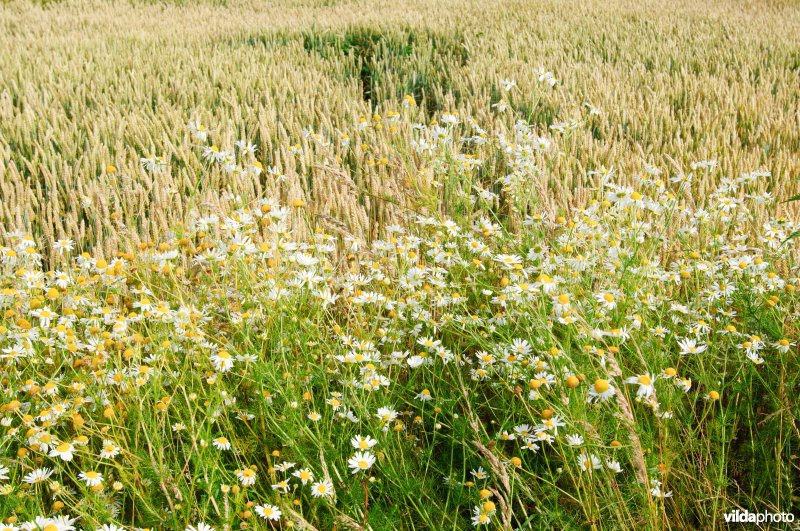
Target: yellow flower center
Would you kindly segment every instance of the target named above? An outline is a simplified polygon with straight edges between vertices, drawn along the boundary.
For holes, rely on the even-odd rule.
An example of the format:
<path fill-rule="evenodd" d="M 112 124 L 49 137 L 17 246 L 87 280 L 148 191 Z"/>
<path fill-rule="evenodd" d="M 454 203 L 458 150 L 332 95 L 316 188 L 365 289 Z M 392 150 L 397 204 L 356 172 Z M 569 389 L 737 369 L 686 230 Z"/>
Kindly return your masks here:
<path fill-rule="evenodd" d="M 607 391 L 610 387 L 610 385 L 608 381 L 603 379 L 597 379 L 594 383 L 594 388 L 597 393 L 603 393 Z"/>

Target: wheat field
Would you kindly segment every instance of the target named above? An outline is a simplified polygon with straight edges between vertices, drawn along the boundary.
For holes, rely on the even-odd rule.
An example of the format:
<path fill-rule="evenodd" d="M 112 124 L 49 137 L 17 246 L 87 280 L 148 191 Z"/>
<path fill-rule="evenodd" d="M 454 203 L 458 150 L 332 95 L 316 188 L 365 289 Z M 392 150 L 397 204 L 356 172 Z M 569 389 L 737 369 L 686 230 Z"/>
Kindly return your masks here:
<path fill-rule="evenodd" d="M 434 1 L 314 0 L 241 1 L 1 0 L 0 5 L 0 531 L 314 529 L 659 529 L 796 529 L 800 515 L 800 261 L 800 6 L 794 1 Z"/>
<path fill-rule="evenodd" d="M 266 173 L 258 180 L 208 173 L 185 128 L 195 118 L 213 129 L 216 144 L 230 144 L 240 137 L 255 141 L 264 167 L 278 165 L 286 174 L 282 197 L 304 199 L 314 211 L 342 221 L 353 232 L 368 231 L 380 214 L 380 199 L 358 200 L 362 192 L 404 200 L 413 194 L 400 174 L 373 182 L 356 167 L 336 160 L 341 151 L 333 146 L 326 169 L 306 155 L 289 162 L 288 146 L 304 142 L 303 127 L 334 136 L 350 133 L 357 119 L 399 110 L 405 94 L 421 99 L 420 120 L 440 111 L 463 109 L 481 118 L 500 97 L 502 79 L 516 79 L 519 89 L 511 102 L 540 126 L 586 116 L 589 104 L 599 110 L 552 171 L 559 207 L 565 207 L 584 190 L 586 172 L 604 165 L 631 172 L 643 162 L 668 165 L 673 172 L 689 172 L 692 161 L 715 159 L 729 176 L 760 169 L 773 173 L 769 186 L 777 198 L 796 192 L 800 143 L 798 87 L 800 17 L 791 2 L 721 3 L 706 7 L 692 2 L 499 3 L 488 11 L 480 3 L 416 2 L 387 6 L 362 2 L 279 2 L 265 8 L 256 3 L 177 5 L 170 3 L 57 3 L 38 5 L 8 3 L 0 13 L 2 55 L 0 61 L 0 188 L 3 198 L 0 229 L 25 229 L 48 241 L 71 235 L 84 244 L 108 251 L 121 243 L 155 240 L 194 208 L 225 203 L 224 192 L 252 201 L 272 185 Z M 563 89 L 530 102 L 531 69 L 544 65 L 560 79 Z M 171 168 L 167 176 L 155 178 L 144 174 L 137 161 L 151 154 L 165 157 Z M 388 143 L 371 148 L 397 162 L 396 147 Z M 696 193 L 707 193 L 707 184 L 700 182 Z M 88 207 L 75 197 L 91 199 Z"/>

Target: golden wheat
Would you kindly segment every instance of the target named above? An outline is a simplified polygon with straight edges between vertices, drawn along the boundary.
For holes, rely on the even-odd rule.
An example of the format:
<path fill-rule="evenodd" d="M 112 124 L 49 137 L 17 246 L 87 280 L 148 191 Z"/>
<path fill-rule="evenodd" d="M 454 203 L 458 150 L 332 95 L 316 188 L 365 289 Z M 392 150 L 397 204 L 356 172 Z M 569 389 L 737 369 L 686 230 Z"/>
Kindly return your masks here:
<path fill-rule="evenodd" d="M 419 199 L 418 170 L 404 163 L 389 135 L 376 135 L 372 146 L 354 146 L 355 158 L 347 162 L 334 142 L 321 165 L 310 148 L 296 159 L 287 152 L 289 145 L 303 143 L 303 128 L 310 127 L 332 138 L 352 130 L 357 120 L 399 109 L 405 93 L 419 97 L 419 122 L 435 119 L 440 111 L 455 108 L 492 122 L 490 106 L 502 96 L 501 79 L 514 78 L 522 95 L 534 93 L 534 68 L 542 65 L 555 72 L 562 87 L 534 101 L 508 99 L 544 130 L 552 123 L 582 117 L 591 123 L 561 148 L 569 151 L 541 183 L 554 210 L 586 199 L 587 171 L 605 163 L 629 174 L 648 162 L 664 164 L 663 153 L 675 172 L 689 172 L 693 160 L 717 159 L 726 176 L 758 169 L 772 171 L 767 187 L 778 199 L 795 192 L 800 150 L 800 56 L 795 39 L 800 32 L 800 12 L 788 2 L 752 3 L 727 2 L 709 6 L 686 2 L 499 2 L 490 7 L 480 2 L 341 2 L 199 5 L 88 2 L 37 4 L 12 2 L 0 10 L 0 230 L 26 230 L 47 241 L 68 235 L 85 248 L 114 249 L 121 245 L 158 239 L 195 209 L 221 208 L 235 197 L 242 203 L 278 189 L 285 200 L 300 198 L 315 212 L 354 233 L 368 233 Z M 207 170 L 185 127 L 192 118 L 210 125 L 215 144 L 228 145 L 241 136 L 258 143 L 262 164 L 281 166 L 287 178 L 279 187 L 265 172 L 259 180 Z M 151 153 L 167 158 L 169 172 L 155 177 L 142 171 L 138 159 Z M 711 183 L 698 178 L 695 192 L 702 195 Z M 384 166 L 369 164 L 371 156 L 388 158 Z M 589 104 L 602 112 L 590 117 Z"/>

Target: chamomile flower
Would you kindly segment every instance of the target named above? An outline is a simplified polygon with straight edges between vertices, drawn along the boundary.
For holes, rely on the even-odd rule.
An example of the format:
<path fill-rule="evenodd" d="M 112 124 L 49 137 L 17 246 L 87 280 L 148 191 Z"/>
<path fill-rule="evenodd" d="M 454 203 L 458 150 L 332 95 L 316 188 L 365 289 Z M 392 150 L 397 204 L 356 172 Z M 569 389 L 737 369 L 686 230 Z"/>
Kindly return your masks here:
<path fill-rule="evenodd" d="M 47 481 L 54 472 L 52 469 L 46 468 L 37 468 L 32 471 L 24 476 L 23 482 L 29 484 L 38 484 Z"/>
<path fill-rule="evenodd" d="M 70 239 L 62 239 L 54 242 L 53 245 L 53 249 L 57 251 L 61 254 L 68 253 L 74 249 L 75 242 Z"/>
<path fill-rule="evenodd" d="M 473 508 L 473 515 L 471 519 L 473 526 L 478 527 L 484 525 L 489 525 L 494 511 L 490 513 L 484 510 L 482 506 L 477 506 Z"/>
<path fill-rule="evenodd" d="M 571 446 L 581 446 L 584 442 L 584 438 L 579 434 L 570 434 L 565 437 L 567 444 Z"/>
<path fill-rule="evenodd" d="M 210 358 L 215 370 L 222 372 L 226 372 L 233 368 L 234 360 L 230 353 L 224 350 L 220 350 L 220 351 L 214 354 Z"/>
<path fill-rule="evenodd" d="M 507 78 L 500 81 L 501 85 L 502 86 L 504 91 L 508 92 L 513 89 L 516 85 L 516 80 Z"/>
<path fill-rule="evenodd" d="M 352 474 L 355 474 L 369 470 L 372 467 L 376 460 L 375 455 L 370 452 L 356 452 L 348 461 L 348 465 L 352 470 Z"/>
<path fill-rule="evenodd" d="M 332 497 L 334 494 L 334 490 L 333 485 L 331 481 L 326 479 L 322 481 L 314 483 L 311 487 L 311 492 L 313 497 Z"/>
<path fill-rule="evenodd" d="M 303 485 L 307 484 L 308 482 L 313 481 L 314 477 L 312 472 L 309 468 L 305 468 L 294 471 L 292 475 L 300 480 Z"/>
<path fill-rule="evenodd" d="M 471 470 L 470 473 L 476 480 L 483 480 L 488 478 L 488 476 L 484 469 L 480 466 L 479 468 L 475 470 Z"/>
<path fill-rule="evenodd" d="M 421 391 L 421 392 L 417 394 L 415 398 L 419 400 L 424 402 L 433 400 L 433 398 L 430 391 L 426 388 Z"/>
<path fill-rule="evenodd" d="M 221 436 L 211 441 L 214 447 L 220 450 L 226 451 L 231 449 L 231 443 L 225 436 Z"/>
<path fill-rule="evenodd" d="M 652 395 L 655 391 L 654 383 L 656 379 L 656 377 L 650 374 L 641 374 L 643 375 L 633 376 L 628 378 L 623 381 L 628 384 L 638 385 L 637 394 L 637 398 L 648 397 Z"/>
<path fill-rule="evenodd" d="M 236 475 L 240 481 L 243 486 L 249 486 L 255 484 L 256 479 L 257 475 L 255 471 L 251 468 L 248 467 L 243 469 L 236 472 Z"/>
<path fill-rule="evenodd" d="M 102 448 L 99 454 L 101 458 L 108 459 L 112 459 L 120 453 L 120 449 L 113 441 L 109 440 L 103 440 Z"/>
<path fill-rule="evenodd" d="M 617 298 L 613 292 L 608 291 L 596 295 L 596 300 L 601 307 L 607 310 L 612 310 L 617 307 Z"/>
<path fill-rule="evenodd" d="M 692 380 L 689 378 L 677 378 L 676 380 L 676 384 L 679 388 L 685 392 L 689 392 L 692 386 Z"/>
<path fill-rule="evenodd" d="M 513 269 L 522 265 L 522 258 L 516 255 L 500 254 L 495 257 L 495 261 L 505 268 L 509 269 Z"/>
<path fill-rule="evenodd" d="M 377 412 L 376 415 L 379 420 L 385 423 L 388 423 L 393 421 L 397 418 L 398 414 L 395 410 L 387 407 L 380 407 Z"/>
<path fill-rule="evenodd" d="M 284 461 L 275 465 L 274 467 L 277 471 L 284 472 L 288 471 L 289 470 L 296 466 L 296 463 Z"/>
<path fill-rule="evenodd" d="M 662 488 L 662 482 L 654 477 L 651 481 L 651 493 L 653 497 L 658 498 L 665 498 L 672 497 L 673 494 L 672 491 L 664 491 Z"/>
<path fill-rule="evenodd" d="M 776 348 L 779 352 L 783 353 L 787 353 L 792 347 L 796 346 L 796 342 L 783 338 L 773 343 L 774 348 Z"/>
<path fill-rule="evenodd" d="M 589 386 L 589 391 L 588 402 L 591 403 L 605 402 L 615 395 L 616 391 L 611 380 L 601 379 L 596 379 L 594 383 Z"/>
<path fill-rule="evenodd" d="M 271 487 L 273 490 L 282 491 L 280 492 L 286 493 L 290 490 L 291 486 L 287 480 L 282 480 L 275 484 L 272 484 Z"/>
<path fill-rule="evenodd" d="M 43 531 L 73 531 L 77 528 L 73 525 L 76 519 L 65 516 L 47 517 L 37 516 L 34 521 L 34 525 L 31 529 L 40 529 Z"/>
<path fill-rule="evenodd" d="M 96 471 L 86 471 L 80 473 L 77 478 L 84 482 L 88 487 L 95 487 L 102 484 L 104 478 L 102 474 Z"/>
<path fill-rule="evenodd" d="M 587 454 L 583 453 L 577 458 L 579 466 L 583 472 L 592 472 L 593 470 L 602 469 L 602 462 L 596 455 L 592 454 Z"/>
<path fill-rule="evenodd" d="M 698 344 L 697 340 L 689 338 L 684 338 L 678 341 L 678 345 L 680 348 L 680 354 L 682 355 L 699 354 L 706 351 L 708 345 L 702 344 Z"/>
<path fill-rule="evenodd" d="M 369 450 L 379 443 L 377 441 L 369 436 L 364 437 L 360 435 L 357 435 L 350 440 L 350 444 L 357 450 L 366 451 L 364 450 Z"/>
<path fill-rule="evenodd" d="M 49 454 L 50 457 L 56 457 L 68 462 L 72 460 L 74 455 L 75 449 L 74 445 L 67 442 L 63 442 L 52 448 Z"/>
<path fill-rule="evenodd" d="M 256 514 L 262 518 L 269 521 L 279 521 L 281 517 L 282 513 L 279 508 L 273 505 L 266 504 L 264 505 L 256 505 L 255 510 Z"/>

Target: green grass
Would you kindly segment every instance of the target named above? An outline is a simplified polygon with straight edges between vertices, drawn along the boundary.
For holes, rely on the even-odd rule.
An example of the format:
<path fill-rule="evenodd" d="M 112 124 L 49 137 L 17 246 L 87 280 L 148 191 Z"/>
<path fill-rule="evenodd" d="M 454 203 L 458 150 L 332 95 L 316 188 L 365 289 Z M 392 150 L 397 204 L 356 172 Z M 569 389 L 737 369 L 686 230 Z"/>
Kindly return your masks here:
<path fill-rule="evenodd" d="M 797 312 L 795 255 L 761 243 L 762 225 L 751 222 L 729 225 L 723 212 L 710 201 L 711 218 L 693 234 L 690 212 L 678 208 L 668 193 L 688 202 L 688 189 L 658 181 L 636 188 L 661 208 L 589 201 L 585 212 L 543 219 L 532 183 L 498 187 L 502 200 L 485 201 L 464 194 L 506 177 L 513 158 L 533 157 L 546 169 L 557 152 L 500 156 L 498 138 L 484 145 L 464 148 L 492 164 L 468 171 L 456 164 L 461 144 L 439 146 L 426 162 L 443 168 L 435 191 L 453 225 L 416 226 L 409 217 L 408 234 L 386 234 L 369 249 L 345 260 L 345 240 L 318 232 L 304 250 L 287 250 L 283 222 L 314 228 L 315 218 L 302 207 L 281 211 L 277 202 L 259 202 L 230 214 L 245 225 L 231 233 L 217 224 L 186 224 L 171 240 L 109 265 L 87 257 L 70 267 L 65 258 L 58 267 L 69 272 L 73 285 L 53 293 L 51 280 L 31 287 L 20 270 L 38 271 L 35 259 L 5 260 L 3 309 L 2 347 L 15 347 L 41 321 L 36 312 L 43 304 L 62 315 L 62 330 L 38 325 L 42 337 L 54 336 L 52 347 L 35 340 L 31 357 L 5 362 L 7 436 L 0 442 L 11 475 L 0 501 L 3 513 L 22 519 L 67 513 L 89 528 L 108 523 L 179 529 L 201 521 L 221 527 L 266 526 L 254 510 L 269 503 L 283 510 L 283 522 L 306 520 L 319 529 L 364 526 L 374 529 L 464 529 L 489 500 L 491 528 L 719 528 L 730 509 L 796 511 L 797 389 L 800 383 L 794 322 Z M 499 434 L 542 424 L 551 417 L 565 423 L 534 451 L 523 449 L 522 438 L 503 440 Z M 319 499 L 278 465 L 285 460 L 310 469 L 316 480 L 330 479 L 336 498 Z M 366 473 L 350 474 L 351 437 L 373 436 L 377 461 Z M 31 436 L 46 432 L 59 442 L 88 438 L 69 463 L 47 455 Z M 636 388 L 622 379 L 643 374 L 656 376 L 654 402 L 636 399 Z M 22 484 L 22 476 L 38 466 L 53 467 L 56 486 Z M 586 402 L 597 379 L 610 379 L 618 394 L 598 405 Z M 229 371 L 215 370 L 210 358 L 222 350 L 241 357 Z M 77 476 L 90 469 L 103 473 L 102 489 L 92 492 Z M 694 336 L 708 351 L 681 356 L 678 339 Z M 212 248 L 225 249 L 222 262 L 202 265 L 192 258 Z M 231 246 L 238 234 L 250 234 L 266 254 Z M 764 341 L 759 366 L 744 356 L 746 341 Z M 91 318 L 91 307 L 120 311 L 129 317 L 105 321 Z M 423 268 L 424 281 L 407 286 L 402 282 L 411 266 Z M 122 448 L 113 461 L 98 456 L 106 439 Z M 530 351 L 502 361 L 516 340 L 527 340 Z M 249 467 L 258 475 L 253 486 L 242 486 L 236 472 Z M 61 402 L 68 410 L 52 422 L 40 415 Z M 550 295 L 536 287 L 548 276 L 562 278 Z M 725 248 L 741 232 L 754 243 L 743 249 Z M 502 267 L 504 255 L 522 256 L 523 269 Z M 709 290 L 724 280 L 735 289 L 716 299 Z M 437 270 L 436 255 L 449 250 L 456 261 Z M 295 282 L 304 271 L 317 276 L 313 290 Z M 613 291 L 616 307 L 601 310 L 599 296 Z M 153 307 L 134 307 L 141 300 L 169 308 L 165 321 Z M 559 313 L 557 295 L 567 295 L 574 312 Z M 654 479 L 672 496 L 663 499 L 650 493 Z M 384 406 L 398 412 L 388 423 L 375 415 Z M 322 303 L 320 288 L 340 296 L 331 306 Z M 439 341 L 447 362 L 419 338 Z M 211 442 L 224 435 L 234 447 L 219 451 Z M 418 367 L 407 360 L 417 353 L 434 360 Z M 359 301 L 363 293 L 381 294 L 386 302 Z M 286 495 L 270 488 L 284 478 L 290 481 Z M 94 303 L 84 310 L 73 302 L 78 293 Z M 764 188 L 764 180 L 742 185 L 752 194 Z M 599 467 L 589 474 L 581 464 L 595 456 Z M 472 240 L 487 246 L 483 257 L 469 249 Z M 48 396 L 42 386 L 55 381 L 60 394 Z M 583 270 L 569 262 L 583 256 L 591 259 Z M 583 437 L 578 446 L 569 445 L 569 433 Z M 628 338 L 612 337 L 617 328 L 626 328 Z M 783 353 L 776 345 L 784 338 L 791 343 Z M 359 422 L 339 416 L 347 409 Z M 433 400 L 418 399 L 425 388 Z M 618 475 L 606 464 L 618 462 Z M 174 248 L 174 258 L 159 255 Z"/>
<path fill-rule="evenodd" d="M 371 14 L 334 1 L 257 6 L 134 2 L 129 4 L 9 3 L 0 14 L 10 54 L 0 56 L 0 155 L 0 219 L 7 231 L 0 242 L 0 520 L 27 529 L 201 529 L 201 521 L 215 529 L 466 529 L 486 517 L 485 529 L 723 529 L 730 510 L 800 514 L 800 386 L 796 158 L 798 144 L 791 111 L 796 11 L 777 1 L 760 10 L 746 6 L 583 5 L 566 19 L 563 5 L 507 3 L 497 13 L 481 5 L 391 6 Z M 352 472 L 356 436 L 374 438 L 374 465 Z M 151 154 L 165 157 L 164 172 L 145 169 Z M 559 80 L 552 88 L 533 67 L 541 65 Z M 152 25 L 139 34 L 127 24 L 143 18 Z M 291 473 L 308 468 L 315 478 L 305 484 Z M 234 143 L 241 138 L 256 144 L 253 154 Z M 281 510 L 281 518 L 266 520 L 265 510 Z"/>

